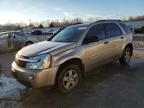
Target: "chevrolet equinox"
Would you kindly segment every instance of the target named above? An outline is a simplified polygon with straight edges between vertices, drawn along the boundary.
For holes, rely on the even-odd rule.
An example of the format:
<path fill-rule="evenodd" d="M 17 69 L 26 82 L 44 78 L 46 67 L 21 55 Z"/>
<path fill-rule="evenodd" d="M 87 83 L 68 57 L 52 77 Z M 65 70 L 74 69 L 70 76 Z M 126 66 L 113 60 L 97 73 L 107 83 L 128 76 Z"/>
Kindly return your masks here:
<path fill-rule="evenodd" d="M 41 42 L 22 48 L 16 55 L 15 60 L 12 64 L 12 73 L 15 78 L 20 82 L 25 85 L 29 87 L 35 88 L 39 88 L 47 86 L 56 86 L 60 92 L 65 93 L 69 93 L 75 89 L 78 86 L 86 72 L 88 72 L 98 66 L 117 60 L 119 60 L 120 64 L 124 65 L 128 64 L 132 55 L 133 51 L 133 44 L 132 46 L 133 35 L 125 24 L 125 23 L 119 20 L 102 20 L 89 24 L 81 24 L 69 26 L 62 30 L 58 33 L 49 41 L 45 41 Z"/>

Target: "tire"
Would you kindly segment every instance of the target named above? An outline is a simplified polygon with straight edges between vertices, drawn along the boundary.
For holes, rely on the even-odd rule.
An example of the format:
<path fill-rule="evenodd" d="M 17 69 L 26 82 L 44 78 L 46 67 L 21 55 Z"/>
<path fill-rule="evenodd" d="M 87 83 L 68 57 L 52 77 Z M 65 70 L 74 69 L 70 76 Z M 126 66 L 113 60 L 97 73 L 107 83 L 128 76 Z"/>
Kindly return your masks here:
<path fill-rule="evenodd" d="M 30 42 L 26 42 L 25 46 L 28 46 L 34 43 L 32 42 L 28 41 Z"/>
<path fill-rule="evenodd" d="M 120 60 L 119 59 L 120 64 L 126 65 L 129 64 L 132 54 L 132 51 L 130 47 L 126 47 Z"/>
<path fill-rule="evenodd" d="M 77 87 L 81 81 L 82 77 L 81 72 L 81 70 L 79 66 L 74 64 L 70 64 L 72 65 L 69 65 L 65 67 L 62 69 L 61 70 L 57 78 L 57 85 L 58 91 L 59 91 L 63 94 L 67 94 L 72 92 Z"/>

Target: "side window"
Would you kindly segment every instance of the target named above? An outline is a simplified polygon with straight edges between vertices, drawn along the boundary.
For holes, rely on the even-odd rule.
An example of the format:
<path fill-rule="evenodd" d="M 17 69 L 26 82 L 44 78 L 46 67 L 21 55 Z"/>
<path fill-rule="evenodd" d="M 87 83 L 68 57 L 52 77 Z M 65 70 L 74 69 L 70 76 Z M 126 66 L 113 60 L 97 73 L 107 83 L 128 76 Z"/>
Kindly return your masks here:
<path fill-rule="evenodd" d="M 15 38 L 20 38 L 24 37 L 24 34 L 19 32 L 17 33 L 15 33 L 13 34 Z"/>
<path fill-rule="evenodd" d="M 95 42 L 100 40 L 105 39 L 105 32 L 103 24 L 99 24 L 94 26 L 88 31 L 88 32 L 85 39 L 86 39 L 87 43 Z"/>
<path fill-rule="evenodd" d="M 24 34 L 20 32 L 17 32 L 19 33 L 15 33 L 20 36 L 24 36 Z"/>
<path fill-rule="evenodd" d="M 19 38 L 20 36 L 16 33 L 14 33 L 14 38 Z"/>
<path fill-rule="evenodd" d="M 114 23 L 106 23 L 108 24 L 103 24 L 105 25 L 106 35 L 107 38 L 117 36 L 122 35 L 122 32 L 118 26 Z"/>
<path fill-rule="evenodd" d="M 126 24 L 122 23 L 120 23 L 120 25 L 126 33 L 127 34 L 131 33 L 131 32 L 127 26 Z"/>
<path fill-rule="evenodd" d="M 8 34 L 2 34 L 1 36 L 0 34 L 0 38 L 7 38 L 8 36 Z"/>

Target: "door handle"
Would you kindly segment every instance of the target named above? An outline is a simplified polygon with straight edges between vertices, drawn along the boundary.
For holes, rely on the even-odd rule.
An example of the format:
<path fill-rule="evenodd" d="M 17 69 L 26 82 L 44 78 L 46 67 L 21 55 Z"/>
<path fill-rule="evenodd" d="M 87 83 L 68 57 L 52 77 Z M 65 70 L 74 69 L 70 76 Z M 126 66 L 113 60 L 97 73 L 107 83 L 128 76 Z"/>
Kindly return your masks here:
<path fill-rule="evenodd" d="M 121 39 L 124 39 L 124 37 L 121 37 Z"/>
<path fill-rule="evenodd" d="M 110 41 L 105 41 L 104 44 L 108 44 L 109 42 Z"/>

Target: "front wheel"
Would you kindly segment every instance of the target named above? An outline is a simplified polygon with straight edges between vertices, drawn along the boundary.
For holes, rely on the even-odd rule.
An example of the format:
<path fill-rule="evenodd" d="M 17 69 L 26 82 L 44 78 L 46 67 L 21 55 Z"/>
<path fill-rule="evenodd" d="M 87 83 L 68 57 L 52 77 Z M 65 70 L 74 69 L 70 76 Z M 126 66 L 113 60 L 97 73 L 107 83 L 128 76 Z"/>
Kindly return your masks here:
<path fill-rule="evenodd" d="M 126 47 L 120 60 L 119 60 L 121 64 L 124 64 L 125 65 L 129 63 L 132 55 L 132 50 L 128 47 Z"/>
<path fill-rule="evenodd" d="M 71 92 L 77 87 L 80 82 L 82 77 L 81 76 L 81 70 L 78 65 L 69 65 L 67 66 L 61 70 L 60 74 L 58 76 L 57 80 L 57 84 L 58 90 L 62 93 L 66 94 Z"/>

